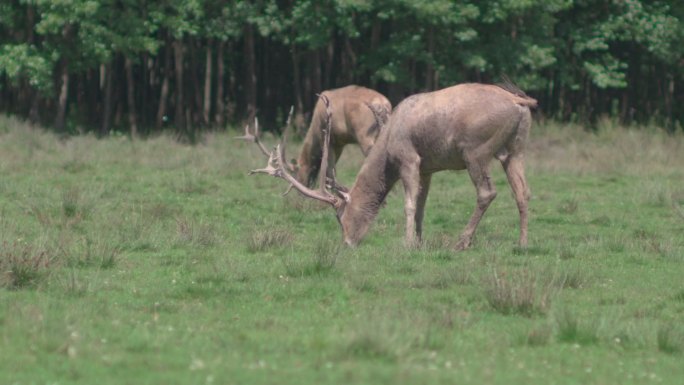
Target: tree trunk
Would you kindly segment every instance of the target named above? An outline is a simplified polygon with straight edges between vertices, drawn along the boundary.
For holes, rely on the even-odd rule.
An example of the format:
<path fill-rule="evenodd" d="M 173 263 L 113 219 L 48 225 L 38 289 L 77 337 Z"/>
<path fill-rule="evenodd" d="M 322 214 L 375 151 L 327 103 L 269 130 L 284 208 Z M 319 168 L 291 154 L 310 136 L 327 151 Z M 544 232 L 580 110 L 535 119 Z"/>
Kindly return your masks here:
<path fill-rule="evenodd" d="M 223 101 L 224 93 L 224 48 L 225 42 L 223 41 L 219 41 L 217 49 L 217 70 L 216 68 L 217 76 L 217 85 L 215 99 L 215 122 L 218 127 L 223 127 L 224 123 L 224 99 Z"/>
<path fill-rule="evenodd" d="M 334 36 L 330 36 L 328 44 L 326 48 L 325 68 L 323 80 L 323 86 L 327 89 L 332 88 L 334 80 L 332 78 L 333 68 L 335 53 L 335 40 Z"/>
<path fill-rule="evenodd" d="M 435 43 L 434 31 L 434 27 L 430 25 L 428 33 L 428 48 L 427 46 L 428 54 L 428 59 L 427 59 L 424 83 L 424 91 L 431 91 L 435 88 L 434 80 L 435 76 L 435 72 L 433 63 L 434 59 L 434 47 Z"/>
<path fill-rule="evenodd" d="M 371 52 L 375 52 L 380 44 L 381 32 L 381 21 L 377 20 L 373 24 L 371 32 L 370 44 L 370 48 Z M 372 76 L 371 81 L 371 88 L 377 88 L 377 78 Z M 355 58 L 352 58 L 352 66 L 356 67 L 355 66 Z M 350 44 L 348 38 L 347 39 L 347 45 L 349 48 Z"/>
<path fill-rule="evenodd" d="M 164 65 L 163 78 L 160 92 L 159 103 L 156 119 L 156 129 L 159 130 L 163 127 L 164 119 L 167 112 L 167 104 L 170 86 L 171 66 L 171 43 L 167 40 L 164 49 L 165 53 L 164 58 Z"/>
<path fill-rule="evenodd" d="M 173 44 L 174 54 L 175 72 L 176 92 L 175 115 L 175 124 L 178 130 L 185 130 L 184 108 L 183 85 L 183 44 L 181 40 L 175 40 Z"/>
<path fill-rule="evenodd" d="M 269 69 L 270 56 L 270 52 L 268 44 L 268 39 L 261 39 L 261 48 L 259 57 L 262 59 L 257 65 L 257 76 L 260 86 L 257 90 L 257 101 L 260 101 L 263 105 L 268 106 L 272 105 L 271 100 L 271 81 Z M 262 111 L 262 115 L 269 110 Z M 263 120 L 267 120 L 265 116 Z"/>
<path fill-rule="evenodd" d="M 34 43 L 35 12 L 34 6 L 28 3 L 26 13 L 26 40 L 29 45 L 33 45 Z M 39 92 L 35 89 L 29 85 L 30 103 L 30 107 L 28 115 L 29 121 L 34 124 L 38 123 L 39 119 L 38 107 L 39 105 Z"/>
<path fill-rule="evenodd" d="M 192 92 L 191 94 L 194 100 L 193 104 L 188 104 L 188 108 L 191 110 L 190 119 L 186 119 L 186 124 L 189 129 L 194 129 L 196 125 L 200 124 L 203 119 L 202 117 L 203 105 L 203 88 L 200 84 L 198 76 L 198 70 L 200 66 L 197 59 L 197 42 L 193 40 L 189 43 L 190 51 L 189 57 L 190 63 L 188 70 L 192 87 Z"/>
<path fill-rule="evenodd" d="M 312 79 L 312 87 L 314 93 L 319 93 L 323 91 L 322 86 L 321 56 L 320 49 L 314 49 L 312 52 L 311 62 L 312 68 L 310 72 Z"/>
<path fill-rule="evenodd" d="M 104 87 L 104 103 L 103 116 L 102 123 L 100 131 L 101 136 L 105 136 L 108 135 L 111 127 L 112 104 L 113 84 L 112 72 L 112 67 L 111 63 L 103 66 L 103 70 L 105 74 Z"/>
<path fill-rule="evenodd" d="M 348 37 L 345 37 L 345 48 L 347 56 L 349 60 L 348 65 L 352 66 L 345 71 L 346 75 L 347 83 L 355 83 L 354 73 L 353 75 L 353 69 L 357 68 L 357 56 L 350 41 Z M 377 82 L 374 77 L 371 81 L 372 88 L 376 88 Z"/>
<path fill-rule="evenodd" d="M 296 105 L 293 123 L 298 133 L 301 134 L 305 128 L 304 115 L 304 107 L 302 95 L 302 91 L 301 78 L 299 64 L 299 54 L 297 53 L 296 46 L 292 44 L 291 51 L 291 55 L 293 70 L 293 85 Z"/>
<path fill-rule="evenodd" d="M 65 124 L 68 99 L 69 81 L 70 80 L 69 73 L 69 60 L 64 56 L 61 61 L 60 76 L 60 90 L 58 98 L 57 111 L 55 121 L 55 127 L 58 132 L 64 130 Z M 62 29 L 62 39 L 64 43 L 62 50 L 70 46 L 73 33 L 73 27 L 69 24 L 65 24 Z"/>
<path fill-rule="evenodd" d="M 666 74 L 667 84 L 667 88 L 665 96 L 665 110 L 666 128 L 670 131 L 674 131 L 673 119 L 672 106 L 672 102 L 674 98 L 674 87 L 675 89 L 674 76 L 670 73 Z"/>
<path fill-rule="evenodd" d="M 40 118 L 39 113 L 40 95 L 38 91 L 33 90 L 32 93 L 31 105 L 29 113 L 29 122 L 33 124 L 35 124 L 39 123 Z"/>
<path fill-rule="evenodd" d="M 114 113 L 113 126 L 117 128 L 122 126 L 124 107 L 123 109 L 124 103 L 122 102 L 125 98 L 124 94 L 123 96 L 124 89 L 122 86 L 122 82 L 125 82 L 125 74 L 122 76 L 118 60 L 115 60 L 112 65 L 113 93 L 113 101 Z"/>
<path fill-rule="evenodd" d="M 57 112 L 55 120 L 55 129 L 59 132 L 64 131 L 68 98 L 69 81 L 70 79 L 68 69 L 68 62 L 66 59 L 62 59 L 61 67 L 60 82 L 60 89 L 58 99 Z"/>
<path fill-rule="evenodd" d="M 30 2 L 26 6 L 26 40 L 28 44 L 33 45 L 34 43 L 35 14 L 36 14 L 34 6 Z"/>
<path fill-rule="evenodd" d="M 136 138 L 138 134 L 136 111 L 134 85 L 133 73 L 132 66 L 132 62 L 130 57 L 126 56 L 124 62 L 125 70 L 126 74 L 127 90 L 128 112 L 129 121 L 131 137 Z"/>
<path fill-rule="evenodd" d="M 212 46 L 213 42 L 211 40 L 207 42 L 206 54 L 205 73 L 204 85 L 203 110 L 203 120 L 205 125 L 210 125 L 211 99 L 211 90 L 212 68 Z"/>
<path fill-rule="evenodd" d="M 140 71 L 141 77 L 140 83 L 142 86 L 139 92 L 140 97 L 139 120 L 142 127 L 141 128 L 146 131 L 149 126 L 150 108 L 152 101 L 150 97 L 150 73 L 155 70 L 149 56 L 149 52 L 144 52 L 142 59 L 142 67 Z"/>
<path fill-rule="evenodd" d="M 247 112 L 247 122 L 253 122 L 256 115 L 257 93 L 256 61 L 255 54 L 255 41 L 253 27 L 250 25 L 246 25 L 244 32 L 244 49 L 245 71 L 245 93 Z"/>

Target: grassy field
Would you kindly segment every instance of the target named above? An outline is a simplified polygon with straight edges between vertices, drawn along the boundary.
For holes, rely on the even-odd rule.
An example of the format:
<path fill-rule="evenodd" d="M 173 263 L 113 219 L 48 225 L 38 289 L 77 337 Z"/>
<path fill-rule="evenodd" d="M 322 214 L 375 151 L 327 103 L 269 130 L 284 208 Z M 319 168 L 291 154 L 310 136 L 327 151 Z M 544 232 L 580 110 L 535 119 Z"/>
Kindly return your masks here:
<path fill-rule="evenodd" d="M 416 251 L 403 248 L 403 191 L 396 187 L 365 241 L 356 249 L 341 247 L 339 226 L 331 210 L 293 196 L 283 198 L 284 182 L 265 176 L 247 176 L 247 170 L 266 165 L 256 147 L 230 139 L 234 133 L 209 134 L 195 147 L 179 144 L 167 136 L 132 142 L 123 136 L 100 140 L 87 136 L 64 140 L 9 118 L 0 118 L 0 384 L 415 384 L 419 383 L 472 384 L 679 384 L 684 374 L 684 136 L 669 136 L 655 129 L 627 130 L 604 124 L 596 134 L 574 126 L 535 125 L 529 148 L 527 174 L 532 190 L 529 249 L 517 249 L 518 213 L 499 165 L 492 164 L 499 194 L 482 221 L 472 248 L 459 254 L 450 250 L 475 205 L 474 189 L 465 173 L 443 172 L 434 176 L 426 211 L 424 247 Z M 340 180 L 350 185 L 363 159 L 355 148 L 340 160 Z"/>

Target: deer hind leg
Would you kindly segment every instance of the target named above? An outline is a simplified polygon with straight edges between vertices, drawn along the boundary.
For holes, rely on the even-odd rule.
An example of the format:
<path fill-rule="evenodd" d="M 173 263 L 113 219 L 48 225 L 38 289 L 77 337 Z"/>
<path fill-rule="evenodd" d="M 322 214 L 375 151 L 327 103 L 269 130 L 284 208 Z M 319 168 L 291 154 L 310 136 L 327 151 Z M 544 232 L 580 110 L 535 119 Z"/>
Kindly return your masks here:
<path fill-rule="evenodd" d="M 520 155 L 513 155 L 502 161 L 502 165 L 506 173 L 508 181 L 511 187 L 519 211 L 520 219 L 520 233 L 519 244 L 522 248 L 527 246 L 528 209 L 528 203 L 530 195 L 529 189 L 524 172 L 524 158 Z"/>
<path fill-rule="evenodd" d="M 431 174 L 425 175 L 420 175 L 420 184 L 418 196 L 417 200 L 417 204 L 415 218 L 415 229 L 418 242 L 422 242 L 422 226 L 426 201 L 430 186 L 431 178 Z"/>
<path fill-rule="evenodd" d="M 480 161 L 475 161 L 468 164 L 467 169 L 472 181 L 475 186 L 477 194 L 477 203 L 474 211 L 466 227 L 462 233 L 456 246 L 456 250 L 462 250 L 469 247 L 477 227 L 482 217 L 491 203 L 495 198 L 497 194 L 490 177 L 488 167 L 488 162 Z"/>
<path fill-rule="evenodd" d="M 406 223 L 405 230 L 405 243 L 407 247 L 414 247 L 419 245 L 420 241 L 419 226 L 417 227 L 419 206 L 421 187 L 421 183 L 418 164 L 414 165 L 407 165 L 401 172 L 401 178 L 404 186 L 405 210 Z"/>

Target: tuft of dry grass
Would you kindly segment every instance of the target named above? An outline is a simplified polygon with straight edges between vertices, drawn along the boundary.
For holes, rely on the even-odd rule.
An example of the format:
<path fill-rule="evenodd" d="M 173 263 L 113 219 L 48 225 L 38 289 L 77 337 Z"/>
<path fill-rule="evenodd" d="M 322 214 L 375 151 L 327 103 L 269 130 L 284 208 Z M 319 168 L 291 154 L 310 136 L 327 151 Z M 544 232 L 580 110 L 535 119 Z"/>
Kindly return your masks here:
<path fill-rule="evenodd" d="M 573 214 L 577 212 L 579 205 L 579 204 L 578 200 L 573 198 L 574 199 L 568 199 L 563 201 L 560 206 L 559 205 L 558 211 L 563 214 Z"/>
<path fill-rule="evenodd" d="M 56 255 L 45 248 L 34 246 L 20 241 L 16 241 L 11 243 L 3 242 L 0 252 L 0 287 L 15 289 L 34 287 L 48 277 L 51 268 L 57 260 Z"/>
<path fill-rule="evenodd" d="M 382 339 L 368 333 L 363 333 L 355 336 L 343 349 L 343 356 L 355 359 L 378 360 L 394 362 L 397 358 L 396 356 Z"/>
<path fill-rule="evenodd" d="M 86 267 L 94 266 L 103 269 L 113 268 L 116 264 L 122 251 L 120 245 L 114 243 L 103 239 L 93 240 L 89 237 L 86 237 L 83 241 L 82 253 L 72 252 L 72 256 L 68 262 L 73 266 Z"/>
<path fill-rule="evenodd" d="M 684 330 L 681 326 L 668 323 L 660 326 L 657 331 L 656 337 L 658 350 L 661 352 L 669 354 L 681 354 L 684 350 Z"/>
<path fill-rule="evenodd" d="M 559 342 L 572 343 L 583 345 L 595 344 L 599 341 L 598 324 L 595 323 L 581 322 L 568 308 L 564 308 L 556 314 L 557 338 Z"/>
<path fill-rule="evenodd" d="M 596 131 L 588 131 L 582 125 L 546 122 L 543 126 L 535 125 L 531 131 L 531 136 L 526 154 L 528 167 L 532 173 L 553 173 L 562 172 L 582 175 L 599 173 L 604 174 L 616 173 L 630 175 L 666 175 L 683 172 L 671 166 L 675 164 L 684 164 L 684 154 L 682 133 L 669 134 L 663 130 L 655 127 L 640 127 L 630 128 L 620 127 L 610 121 L 602 121 Z"/>
<path fill-rule="evenodd" d="M 209 247 L 215 245 L 218 239 L 215 228 L 209 224 L 200 223 L 184 218 L 178 217 L 176 220 L 176 235 L 178 242 L 203 247 Z"/>
<path fill-rule="evenodd" d="M 540 274 L 526 267 L 508 272 L 502 271 L 495 267 L 484 279 L 485 295 L 488 302 L 493 309 L 502 314 L 517 314 L 529 317 L 538 314 L 544 314 L 549 310 L 552 299 L 558 289 L 554 288 L 552 280 L 542 278 Z"/>
<path fill-rule="evenodd" d="M 553 282 L 555 286 L 561 289 L 580 289 L 586 287 L 590 283 L 591 279 L 584 269 L 578 264 L 572 264 L 574 265 L 562 267 L 554 276 Z"/>
<path fill-rule="evenodd" d="M 279 228 L 272 226 L 267 226 L 265 227 L 257 227 L 253 228 L 247 241 L 247 250 L 252 253 L 265 251 L 271 248 L 283 246 L 290 244 L 294 239 L 294 235 L 289 229 Z"/>
<path fill-rule="evenodd" d="M 524 337 L 523 342 L 525 345 L 532 346 L 543 346 L 549 344 L 553 335 L 553 329 L 550 325 L 546 324 L 542 324 L 534 327 L 529 330 Z"/>

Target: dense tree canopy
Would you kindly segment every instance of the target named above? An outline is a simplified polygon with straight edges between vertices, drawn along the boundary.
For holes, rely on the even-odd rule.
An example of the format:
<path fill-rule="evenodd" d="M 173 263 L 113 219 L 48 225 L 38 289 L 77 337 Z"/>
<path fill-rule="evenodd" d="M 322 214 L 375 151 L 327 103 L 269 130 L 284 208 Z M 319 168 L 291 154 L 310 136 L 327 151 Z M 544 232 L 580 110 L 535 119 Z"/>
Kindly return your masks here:
<path fill-rule="evenodd" d="M 675 0 L 283 0 L 5 0 L 0 3 L 0 110 L 28 117 L 64 132 L 83 130 L 106 134 L 114 129 L 137 135 L 171 127 L 191 137 L 199 130 L 258 116 L 272 127 L 278 127 L 290 105 L 295 105 L 300 126 L 321 90 L 356 83 L 375 88 L 396 103 L 409 94 L 469 81 L 496 82 L 504 73 L 540 101 L 540 116 L 591 123 L 605 114 L 627 123 L 653 121 L 674 130 L 684 122 L 684 79 L 684 2 Z"/>

